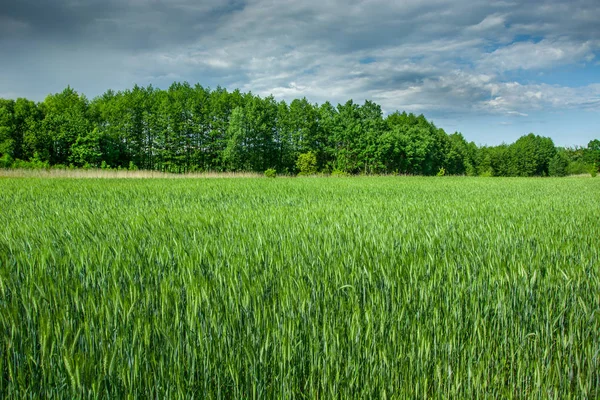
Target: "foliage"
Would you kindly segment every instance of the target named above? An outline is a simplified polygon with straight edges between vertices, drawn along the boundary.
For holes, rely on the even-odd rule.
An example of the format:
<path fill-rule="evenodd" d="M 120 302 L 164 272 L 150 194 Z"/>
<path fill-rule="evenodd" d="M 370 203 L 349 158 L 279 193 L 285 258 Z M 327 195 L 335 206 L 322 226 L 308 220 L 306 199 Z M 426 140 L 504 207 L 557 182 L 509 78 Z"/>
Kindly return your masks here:
<path fill-rule="evenodd" d="M 119 92 L 109 90 L 91 101 L 70 87 L 37 103 L 24 99 L 11 100 L 0 99 L 0 158 L 6 155 L 15 161 L 11 166 L 28 165 L 34 158 L 51 166 L 66 165 L 100 167 L 103 162 L 115 168 L 128 169 L 131 162 L 139 169 L 178 173 L 197 171 L 245 171 L 262 172 L 272 167 L 281 172 L 307 174 L 336 170 L 351 174 L 375 174 L 436 175 L 443 166 L 448 175 L 547 176 L 557 150 L 551 139 L 533 134 L 525 135 L 512 144 L 478 147 L 458 132 L 448 134 L 421 115 L 397 111 L 384 117 L 380 106 L 369 100 L 360 105 L 351 100 L 336 106 L 328 102 L 320 105 L 310 103 L 305 99 L 295 99 L 290 103 L 235 90 L 231 92 L 219 87 L 214 90 L 186 83 L 173 83 L 167 90 L 138 86 Z M 568 171 L 580 170 L 581 165 L 594 165 L 600 169 L 600 140 L 593 140 L 584 148 L 564 149 L 569 159 Z M 307 153 L 313 155 L 298 163 Z"/>
<path fill-rule="evenodd" d="M 1 179 L 0 187 L 0 398 L 183 398 L 195 395 L 204 398 L 547 398 L 598 398 L 600 336 L 598 246 L 600 220 L 597 216 L 598 179 L 503 179 L 381 177 L 346 179 L 285 179 L 274 185 L 268 179 Z"/>
<path fill-rule="evenodd" d="M 304 153 L 299 155 L 296 164 L 296 166 L 299 171 L 299 175 L 313 175 L 317 173 L 317 160 L 316 156 L 313 152 L 309 151 L 310 152 Z"/>
<path fill-rule="evenodd" d="M 75 142 L 71 147 L 71 153 L 70 160 L 77 165 L 91 164 L 97 167 L 101 165 L 106 160 L 102 160 L 101 135 L 98 129 L 95 128 L 88 134 L 78 136 Z"/>
<path fill-rule="evenodd" d="M 443 176 L 447 173 L 446 172 L 445 168 L 441 167 L 436 175 L 439 176 Z"/>
<path fill-rule="evenodd" d="M 476 176 L 477 174 L 475 166 L 471 163 L 469 162 L 465 162 L 465 174 L 468 176 Z"/>
<path fill-rule="evenodd" d="M 270 168 L 270 169 L 265 170 L 264 175 L 268 178 L 275 178 L 277 175 L 277 173 L 275 169 Z"/>
<path fill-rule="evenodd" d="M 1 157 L 0 158 L 0 168 L 10 168 L 12 165 L 14 161 L 10 155 L 11 154 L 5 154 Z"/>
<path fill-rule="evenodd" d="M 342 170 L 336 169 L 334 169 L 331 173 L 331 177 L 348 177 L 350 174 L 347 172 Z"/>
<path fill-rule="evenodd" d="M 45 169 L 50 168 L 50 163 L 41 159 L 36 151 L 30 161 L 14 160 L 12 164 L 12 168 L 23 169 Z"/>
<path fill-rule="evenodd" d="M 556 153 L 555 155 L 551 160 L 549 164 L 549 176 L 564 176 L 568 175 L 569 159 L 566 153 L 561 151 Z"/>
<path fill-rule="evenodd" d="M 508 149 L 510 155 L 506 167 L 509 176 L 544 176 L 548 175 L 549 162 L 556 153 L 555 147 L 551 139 L 535 135 L 531 133 L 520 138 L 512 145 Z"/>
<path fill-rule="evenodd" d="M 585 154 L 585 158 L 588 163 L 593 165 L 596 171 L 600 171 L 600 140 L 596 139 L 589 142 Z"/>
<path fill-rule="evenodd" d="M 591 164 L 588 164 L 580 160 L 576 161 L 570 161 L 567 170 L 568 175 L 575 175 L 588 174 L 589 172 L 593 167 Z"/>

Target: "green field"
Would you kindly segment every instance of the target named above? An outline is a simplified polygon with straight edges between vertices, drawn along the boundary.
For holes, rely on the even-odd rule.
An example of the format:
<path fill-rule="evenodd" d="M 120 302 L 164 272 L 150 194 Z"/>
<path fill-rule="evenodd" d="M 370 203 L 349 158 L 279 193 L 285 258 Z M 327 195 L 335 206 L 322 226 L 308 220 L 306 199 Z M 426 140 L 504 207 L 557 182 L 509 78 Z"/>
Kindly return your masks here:
<path fill-rule="evenodd" d="M 454 178 L 366 177 L 362 178 L 112 179 L 0 179 L 0 398 L 126 398 L 309 398 L 599 398 L 600 390 L 600 178 Z"/>

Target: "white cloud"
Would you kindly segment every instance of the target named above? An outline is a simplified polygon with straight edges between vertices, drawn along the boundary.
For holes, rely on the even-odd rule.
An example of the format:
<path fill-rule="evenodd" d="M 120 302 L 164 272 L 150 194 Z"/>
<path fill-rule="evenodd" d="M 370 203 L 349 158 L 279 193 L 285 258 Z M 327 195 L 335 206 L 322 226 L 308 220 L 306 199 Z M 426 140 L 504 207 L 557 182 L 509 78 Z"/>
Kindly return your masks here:
<path fill-rule="evenodd" d="M 564 39 L 550 40 L 545 40 L 536 43 L 532 42 L 519 42 L 498 49 L 490 53 L 484 55 L 479 63 L 479 67 L 488 69 L 501 71 L 522 69 L 525 70 L 550 68 L 566 64 L 571 64 L 583 61 L 591 61 L 594 57 L 593 51 L 598 49 L 597 44 L 590 41 L 579 43 Z"/>
<path fill-rule="evenodd" d="M 344 102 L 352 97 L 357 103 L 371 98 L 388 111 L 401 110 L 459 115 L 488 115 L 526 118 L 539 110 L 599 109 L 599 89 L 593 85 L 574 87 L 544 84 L 518 79 L 525 69 L 551 76 L 552 69 L 558 66 L 594 63 L 600 47 L 600 11 L 595 0 L 574 0 L 567 4 L 558 0 L 541 2 L 421 0 L 394 2 L 379 0 L 351 1 L 321 0 L 299 1 L 286 0 L 214 1 L 200 3 L 190 0 L 179 0 L 169 3 L 127 0 L 73 9 L 63 1 L 51 0 L 44 7 L 60 11 L 61 24 L 48 24 L 49 10 L 25 9 L 32 0 L 21 0 L 0 11 L 0 21 L 12 21 L 25 30 L 18 36 L 0 38 L 0 51 L 11 56 L 0 59 L 0 86 L 4 91 L 38 99 L 69 84 L 93 97 L 109 88 L 123 89 L 135 83 L 168 86 L 170 80 L 186 80 L 213 87 L 219 85 L 288 100 L 304 96 L 313 102 Z"/>
<path fill-rule="evenodd" d="M 466 29 L 469 31 L 482 33 L 487 31 L 494 30 L 500 28 L 504 28 L 505 26 L 506 16 L 501 14 L 493 14 L 485 17 L 482 21 L 475 25 L 470 26 Z"/>
<path fill-rule="evenodd" d="M 583 110 L 600 111 L 600 85 L 594 84 L 575 88 L 544 84 L 534 84 L 524 85 L 516 83 L 508 84 L 496 84 L 496 95 L 491 99 L 482 103 L 483 107 L 489 110 L 503 113 L 512 114 L 514 110 L 533 110 L 556 109 L 563 110 L 574 109 Z"/>
<path fill-rule="evenodd" d="M 517 111 L 507 111 L 507 114 L 517 116 L 523 117 L 527 117 L 528 115 L 529 114 L 519 112 Z"/>

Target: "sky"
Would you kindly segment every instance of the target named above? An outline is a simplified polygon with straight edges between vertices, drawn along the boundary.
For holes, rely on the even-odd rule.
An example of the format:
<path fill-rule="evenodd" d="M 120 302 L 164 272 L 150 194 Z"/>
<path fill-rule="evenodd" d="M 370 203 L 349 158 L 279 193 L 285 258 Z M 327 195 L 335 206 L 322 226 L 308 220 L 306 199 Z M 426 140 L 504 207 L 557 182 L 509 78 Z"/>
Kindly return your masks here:
<path fill-rule="evenodd" d="M 490 145 L 512 142 L 528 132 L 551 137 L 558 146 L 584 145 L 600 136 L 600 4 L 599 0 L 499 1 L 459 0 L 348 1 L 326 0 L 103 0 L 0 0 L 0 98 L 26 97 L 41 102 L 48 94 L 62 91 L 68 85 L 92 99 L 109 89 L 124 90 L 136 84 L 166 89 L 174 81 L 240 90 L 287 101 L 305 96 L 312 103 L 372 100 L 381 105 L 385 114 L 398 110 L 422 114 L 449 133 L 461 131 L 467 140 Z"/>

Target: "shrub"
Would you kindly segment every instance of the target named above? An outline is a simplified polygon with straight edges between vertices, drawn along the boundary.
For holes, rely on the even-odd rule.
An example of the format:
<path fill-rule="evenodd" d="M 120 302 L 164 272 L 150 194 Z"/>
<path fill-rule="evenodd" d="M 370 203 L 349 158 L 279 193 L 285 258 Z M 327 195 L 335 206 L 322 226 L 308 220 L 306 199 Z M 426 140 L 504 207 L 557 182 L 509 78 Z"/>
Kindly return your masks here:
<path fill-rule="evenodd" d="M 571 162 L 570 162 L 567 168 L 567 174 L 570 175 L 576 175 L 585 174 L 589 173 L 590 167 L 590 165 L 582 161 L 573 161 Z"/>
<path fill-rule="evenodd" d="M 438 172 L 437 175 L 438 176 L 444 176 L 446 172 L 444 167 L 441 167 Z"/>
<path fill-rule="evenodd" d="M 493 170 L 491 169 L 487 169 L 483 171 L 480 174 L 481 177 L 493 177 L 494 175 Z"/>
<path fill-rule="evenodd" d="M 349 173 L 345 171 L 336 169 L 334 169 L 331 174 L 332 177 L 345 177 L 349 176 Z"/>
<path fill-rule="evenodd" d="M 9 168 L 12 166 L 13 162 L 13 161 L 12 157 L 8 154 L 4 154 L 1 158 L 0 156 L 0 168 Z"/>
<path fill-rule="evenodd" d="M 308 152 L 299 155 L 296 164 L 296 166 L 300 172 L 299 171 L 299 175 L 312 175 L 316 174 L 317 170 L 317 162 L 316 155 L 312 152 Z"/>
<path fill-rule="evenodd" d="M 20 160 L 18 159 L 13 162 L 12 167 L 18 169 L 47 169 L 51 167 L 47 161 L 42 161 L 39 157 L 37 153 L 35 153 L 33 158 L 29 161 Z"/>
<path fill-rule="evenodd" d="M 277 175 L 276 170 L 272 168 L 268 168 L 264 173 L 265 177 L 270 178 L 275 178 Z"/>
<path fill-rule="evenodd" d="M 465 171 L 467 176 L 476 176 L 477 174 L 476 168 L 469 162 L 465 162 Z"/>

